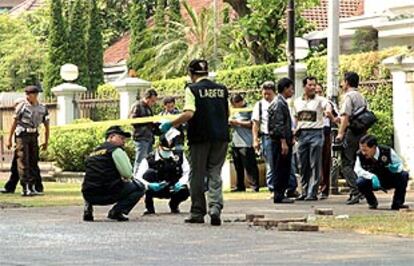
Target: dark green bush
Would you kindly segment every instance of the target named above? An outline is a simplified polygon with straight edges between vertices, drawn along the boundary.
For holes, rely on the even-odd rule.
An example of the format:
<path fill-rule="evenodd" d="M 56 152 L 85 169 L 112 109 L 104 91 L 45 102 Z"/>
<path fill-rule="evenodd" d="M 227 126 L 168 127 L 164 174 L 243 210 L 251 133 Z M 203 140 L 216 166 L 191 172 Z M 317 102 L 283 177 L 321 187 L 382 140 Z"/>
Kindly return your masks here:
<path fill-rule="evenodd" d="M 91 126 L 87 128 L 72 130 L 68 130 L 56 129 L 52 132 L 47 153 L 43 155 L 43 158 L 51 161 L 55 161 L 59 167 L 67 171 L 85 171 L 85 159 L 97 146 L 104 142 L 104 135 L 107 127 L 95 127 L 91 122 Z M 125 148 L 132 161 L 134 154 L 134 145 L 132 141 L 128 141 Z"/>

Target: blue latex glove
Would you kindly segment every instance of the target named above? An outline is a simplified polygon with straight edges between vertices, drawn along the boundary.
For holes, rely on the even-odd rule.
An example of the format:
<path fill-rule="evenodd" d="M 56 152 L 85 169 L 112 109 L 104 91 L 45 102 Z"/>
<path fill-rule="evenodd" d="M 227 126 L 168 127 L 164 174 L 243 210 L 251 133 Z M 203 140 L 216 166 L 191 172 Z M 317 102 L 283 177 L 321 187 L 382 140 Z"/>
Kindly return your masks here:
<path fill-rule="evenodd" d="M 179 182 L 177 182 L 174 186 L 174 192 L 178 192 L 182 187 L 183 185 Z"/>
<path fill-rule="evenodd" d="M 149 183 L 148 185 L 148 189 L 153 190 L 151 191 L 157 192 L 163 189 L 164 187 L 165 189 L 166 184 L 164 183 Z"/>
<path fill-rule="evenodd" d="M 372 186 L 374 190 L 378 190 L 382 187 L 381 186 L 380 182 L 377 176 L 375 174 L 372 178 Z"/>
<path fill-rule="evenodd" d="M 397 163 L 392 163 L 388 165 L 388 167 L 389 171 L 393 173 L 397 173 L 399 169 L 399 164 Z"/>
<path fill-rule="evenodd" d="M 172 124 L 172 122 L 170 121 L 165 121 L 161 123 L 159 127 L 160 131 L 163 133 L 167 132 L 170 128 L 171 130 Z"/>

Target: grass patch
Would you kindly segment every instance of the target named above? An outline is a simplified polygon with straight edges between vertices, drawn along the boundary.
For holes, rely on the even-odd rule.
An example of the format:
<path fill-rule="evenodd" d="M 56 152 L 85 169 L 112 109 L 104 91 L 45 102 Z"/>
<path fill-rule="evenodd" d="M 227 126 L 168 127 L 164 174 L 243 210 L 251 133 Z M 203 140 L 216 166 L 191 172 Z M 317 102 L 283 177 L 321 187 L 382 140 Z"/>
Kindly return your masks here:
<path fill-rule="evenodd" d="M 383 214 L 359 215 L 351 216 L 349 219 L 339 220 L 332 217 L 318 217 L 315 223 L 322 227 L 338 230 L 342 230 L 353 231 L 361 233 L 378 234 L 388 234 L 414 237 L 414 212 L 391 212 L 388 214 Z"/>
<path fill-rule="evenodd" d="M 64 183 L 44 182 L 45 192 L 45 196 L 27 197 L 21 197 L 21 188 L 19 185 L 15 194 L 0 194 L 0 206 L 6 207 L 16 205 L 24 207 L 43 207 L 60 206 L 83 205 L 83 199 L 80 192 L 81 188 L 81 184 L 77 183 Z M 224 191 L 224 200 L 256 200 L 267 199 L 269 195 L 268 189 L 262 189 L 262 191 L 258 193 L 252 192 L 242 192 L 230 193 L 230 191 Z M 4 186 L 5 181 L 0 181 L 0 187 Z"/>
<path fill-rule="evenodd" d="M 62 206 L 81 205 L 83 202 L 82 197 L 80 191 L 80 184 L 72 183 L 64 183 L 44 182 L 45 192 L 45 196 L 27 197 L 21 197 L 21 187 L 19 186 L 14 194 L 0 194 L 0 207 L 2 204 L 6 206 L 10 204 L 16 204 L 20 205 L 24 207 L 39 207 Z M 4 181 L 0 182 L 0 187 L 4 187 Z"/>

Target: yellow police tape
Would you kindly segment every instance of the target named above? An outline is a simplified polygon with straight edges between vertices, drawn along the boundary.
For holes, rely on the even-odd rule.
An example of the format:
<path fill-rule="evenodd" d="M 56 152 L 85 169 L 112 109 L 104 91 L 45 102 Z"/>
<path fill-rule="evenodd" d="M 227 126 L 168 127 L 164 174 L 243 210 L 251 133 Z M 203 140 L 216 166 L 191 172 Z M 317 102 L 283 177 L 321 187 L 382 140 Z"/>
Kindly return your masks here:
<path fill-rule="evenodd" d="M 77 123 L 60 126 L 52 126 L 51 131 L 59 130 L 60 131 L 64 131 L 86 129 L 90 128 L 103 127 L 109 127 L 113 125 L 125 126 L 128 125 L 135 124 L 156 123 L 160 123 L 164 121 L 170 121 L 177 118 L 181 115 L 179 114 L 175 115 L 161 115 L 129 119 L 112 120 L 93 122 Z M 251 112 L 253 108 L 230 108 L 230 114 L 233 115 L 237 113 L 244 112 Z M 9 133 L 6 131 L 0 131 L 0 135 L 3 136 Z"/>

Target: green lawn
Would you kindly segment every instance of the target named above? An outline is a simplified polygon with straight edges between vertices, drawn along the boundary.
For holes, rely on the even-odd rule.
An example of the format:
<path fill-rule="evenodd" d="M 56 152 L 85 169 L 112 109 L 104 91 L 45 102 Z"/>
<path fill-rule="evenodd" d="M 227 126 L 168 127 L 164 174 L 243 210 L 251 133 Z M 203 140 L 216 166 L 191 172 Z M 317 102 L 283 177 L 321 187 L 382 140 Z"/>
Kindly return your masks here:
<path fill-rule="evenodd" d="M 334 217 L 320 217 L 314 222 L 322 227 L 334 230 L 342 230 L 353 231 L 366 234 L 387 234 L 414 237 L 414 212 L 390 212 L 389 214 L 357 215 L 352 216 L 348 219 L 342 220 L 335 219 Z"/>

